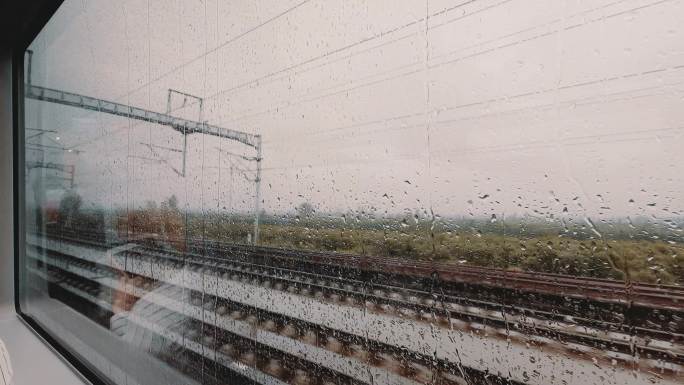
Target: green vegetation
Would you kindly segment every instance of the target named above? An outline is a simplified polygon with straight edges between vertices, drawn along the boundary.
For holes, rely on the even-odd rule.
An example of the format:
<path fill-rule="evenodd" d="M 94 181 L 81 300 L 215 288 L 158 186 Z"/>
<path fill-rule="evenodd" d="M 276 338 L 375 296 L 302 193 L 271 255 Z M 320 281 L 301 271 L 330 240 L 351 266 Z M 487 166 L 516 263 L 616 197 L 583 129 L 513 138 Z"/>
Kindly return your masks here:
<path fill-rule="evenodd" d="M 510 224 L 517 232 L 509 234 L 489 226 L 490 221 L 472 222 L 467 226 L 420 223 L 408 225 L 400 220 L 349 223 L 315 218 L 265 218 L 264 224 L 260 226 L 260 245 L 302 250 L 323 251 L 424 260 L 525 271 L 544 272 L 665 284 L 684 284 L 684 243 L 646 238 L 643 228 L 630 237 L 618 237 L 631 232 L 621 229 L 615 229 L 609 236 L 599 237 L 591 232 L 555 231 L 547 225 L 528 225 L 526 232 L 521 232 L 519 223 Z M 190 236 L 237 243 L 246 243 L 252 231 L 252 224 L 249 217 L 211 218 L 195 216 L 189 220 Z"/>
<path fill-rule="evenodd" d="M 478 219 L 468 218 L 431 218 L 424 214 L 378 218 L 368 214 L 321 214 L 309 205 L 301 205 L 294 214 L 278 216 L 261 215 L 259 245 L 313 251 L 322 251 L 445 262 L 453 264 L 492 267 L 521 271 L 544 272 L 664 284 L 684 285 L 684 246 L 681 228 L 684 223 L 668 220 L 652 222 L 646 220 L 602 222 L 599 227 L 586 218 L 583 222 L 541 221 L 535 218 Z M 150 235 L 179 249 L 185 249 L 185 239 L 199 238 L 243 244 L 250 243 L 253 235 L 253 216 L 246 214 L 228 214 L 220 212 L 183 212 L 174 196 L 158 205 L 150 201 L 144 208 L 107 214 L 80 211 L 75 219 L 79 205 L 63 205 L 62 225 L 81 222 L 89 229 L 115 228 L 120 235 Z M 97 216 L 110 218 L 107 226 L 95 224 Z"/>

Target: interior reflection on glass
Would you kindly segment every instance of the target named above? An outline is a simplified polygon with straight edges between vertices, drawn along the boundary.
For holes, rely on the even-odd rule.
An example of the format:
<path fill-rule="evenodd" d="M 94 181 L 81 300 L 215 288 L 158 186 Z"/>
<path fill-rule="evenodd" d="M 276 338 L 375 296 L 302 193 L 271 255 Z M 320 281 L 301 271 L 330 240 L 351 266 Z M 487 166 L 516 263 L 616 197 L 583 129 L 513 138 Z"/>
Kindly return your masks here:
<path fill-rule="evenodd" d="M 339 1 L 182 1 L 66 2 L 29 48 L 25 61 L 25 126 L 27 234 L 24 293 L 34 293 L 37 312 L 49 297 L 100 326 L 103 334 L 111 335 L 193 383 L 328 384 L 678 384 L 684 382 L 684 178 L 683 174 L 684 80 L 684 4 L 676 1 Z M 102 353 L 92 364 L 127 372 L 130 362 L 126 355 Z M 66 341 L 97 350 L 92 338 L 75 331 Z"/>

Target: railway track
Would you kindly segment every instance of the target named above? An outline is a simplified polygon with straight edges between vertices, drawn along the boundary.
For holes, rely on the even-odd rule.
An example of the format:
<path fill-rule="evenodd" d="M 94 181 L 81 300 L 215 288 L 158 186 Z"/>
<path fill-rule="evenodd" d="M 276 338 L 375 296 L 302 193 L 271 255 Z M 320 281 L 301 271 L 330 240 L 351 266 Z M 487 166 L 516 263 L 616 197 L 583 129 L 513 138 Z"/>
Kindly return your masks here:
<path fill-rule="evenodd" d="M 539 272 L 524 272 L 501 269 L 444 263 L 409 260 L 398 258 L 364 256 L 331 252 L 316 251 L 292 250 L 270 247 L 236 244 L 202 239 L 188 240 L 189 247 L 202 254 L 229 254 L 233 256 L 240 255 L 283 266 L 291 265 L 296 266 L 308 265 L 310 270 L 330 270 L 335 268 L 345 272 L 347 276 L 358 275 L 362 272 L 374 272 L 383 275 L 404 276 L 413 281 L 419 278 L 444 283 L 463 284 L 570 298 L 584 299 L 621 305 L 653 307 L 669 310 L 684 310 L 684 286 L 618 281 L 610 279 L 590 277 L 581 277 Z M 87 231 L 52 230 L 51 235 L 74 241 L 87 243 L 100 248 L 107 244 L 105 236 Z M 110 246 L 125 243 L 124 238 L 110 241 Z M 171 242 L 181 244 L 185 240 L 177 240 Z M 138 238 L 131 241 L 137 242 Z"/>
<path fill-rule="evenodd" d="M 148 281 L 164 281 L 164 269 L 183 270 L 196 274 L 197 280 L 202 282 L 209 277 L 275 292 L 281 292 L 288 297 L 303 297 L 333 305 L 338 308 L 353 308 L 382 317 L 388 317 L 486 336 L 492 338 L 526 344 L 531 342 L 550 350 L 556 349 L 573 356 L 600 357 L 604 360 L 636 363 L 645 366 L 647 361 L 652 363 L 654 368 L 663 369 L 656 361 L 669 362 L 676 368 L 681 366 L 682 355 L 679 343 L 662 339 L 670 334 L 657 330 L 638 330 L 648 338 L 637 337 L 633 334 L 607 333 L 599 329 L 591 330 L 585 326 L 580 327 L 559 315 L 550 322 L 537 312 L 537 318 L 524 318 L 506 317 L 506 310 L 496 304 L 471 303 L 468 307 L 448 297 L 437 297 L 434 293 L 386 286 L 319 275 L 245 262 L 189 253 L 183 254 L 157 250 L 137 245 L 132 246 L 122 252 L 118 264 L 111 261 L 113 266 L 98 265 L 84 256 L 80 259 L 74 256 L 51 257 L 54 261 L 62 260 L 63 267 L 83 265 L 89 269 L 122 269 L 145 278 L 144 272 L 149 272 Z M 273 314 L 270 322 L 280 330 L 284 327 L 281 320 L 285 318 L 289 323 L 304 322 L 301 318 L 291 317 L 281 314 Z M 243 301 L 234 305 L 262 315 L 266 308 L 251 307 Z M 212 288 L 202 288 L 196 291 L 206 298 L 212 298 L 207 293 Z M 342 331 L 329 327 L 327 332 L 342 336 Z M 451 361 L 442 359 L 443 365 L 449 365 Z M 156 277 L 152 277 L 154 269 L 160 272 Z M 225 301 L 216 295 L 215 301 Z"/>
<path fill-rule="evenodd" d="M 582 335 L 595 341 L 603 339 L 626 343 L 631 339 L 625 334 L 627 332 L 652 339 L 673 339 L 677 342 L 684 341 L 683 335 L 656 329 L 637 327 L 630 330 L 621 324 L 615 324 L 578 317 L 568 317 L 562 314 L 517 308 L 490 302 L 474 301 L 467 298 L 414 289 L 402 288 L 337 277 L 326 276 L 236 261 L 226 264 L 224 259 L 212 260 L 204 256 L 186 254 L 181 257 L 146 249 L 139 255 L 156 258 L 172 258 L 178 263 L 189 262 L 198 266 L 208 266 L 208 270 L 218 269 L 223 272 L 225 278 L 248 280 L 252 283 L 284 290 L 322 297 L 350 305 L 361 304 L 376 311 L 396 312 L 405 317 L 447 323 L 446 319 L 459 319 L 478 322 L 506 329 L 512 328 L 565 340 L 579 340 L 578 331 L 583 331 Z M 610 329 L 610 333 L 603 332 Z"/>
<path fill-rule="evenodd" d="M 303 280 L 317 280 L 321 277 L 327 277 L 329 284 L 327 290 L 334 290 L 344 296 L 353 287 L 365 297 L 372 291 L 381 292 L 385 290 L 390 298 L 382 298 L 385 306 L 398 306 L 407 312 L 418 311 L 448 315 L 453 311 L 465 314 L 464 308 L 478 307 L 478 312 L 470 312 L 469 317 L 488 319 L 481 309 L 486 309 L 490 323 L 506 323 L 505 327 L 521 325 L 528 327 L 528 332 L 545 334 L 545 324 L 552 323 L 565 328 L 576 326 L 652 339 L 671 340 L 681 342 L 684 331 L 684 308 L 639 305 L 624 299 L 616 300 L 618 292 L 614 290 L 608 305 L 602 302 L 587 301 L 584 297 L 576 298 L 560 293 L 545 299 L 533 292 L 496 295 L 480 290 L 482 283 L 473 288 L 450 287 L 446 284 L 434 280 L 434 273 L 427 281 L 408 276 L 409 280 L 402 280 L 383 272 L 383 276 L 361 276 L 365 271 L 354 267 L 354 262 L 337 269 L 329 265 L 309 262 L 317 253 L 303 253 L 269 248 L 201 242 L 202 254 L 194 253 L 179 254 L 169 251 L 164 253 L 165 257 L 181 260 L 192 258 L 198 263 L 212 258 L 219 261 L 228 260 L 267 269 L 272 278 L 284 281 L 286 276 L 306 276 Z M 659 291 L 659 296 L 671 295 L 676 299 L 682 288 L 675 286 L 661 287 L 645 284 L 643 291 L 650 292 Z M 616 282 L 603 279 L 580 279 L 616 287 Z M 416 295 L 423 297 L 423 306 L 415 301 Z M 149 247 L 146 252 L 159 255 L 157 250 Z M 404 297 L 413 299 L 410 304 L 402 303 Z M 557 333 L 546 334 L 553 337 L 563 337 Z M 464 267 L 464 269 L 474 271 L 481 268 Z M 543 274 L 542 278 L 546 276 L 560 277 L 554 274 Z M 197 241 L 192 248 L 199 250 Z M 86 244 L 93 242 L 78 240 Z M 508 317 L 502 320 L 504 312 Z M 332 255 L 336 258 L 345 256 Z M 499 281 L 506 279 L 500 276 Z"/>
<path fill-rule="evenodd" d="M 673 285 L 660 285 L 645 283 L 628 283 L 607 279 L 569 276 L 557 274 L 521 272 L 502 269 L 419 261 L 409 261 L 405 259 L 295 250 L 286 250 L 268 247 L 230 244 L 213 241 L 200 240 L 190 243 L 197 249 L 203 249 L 207 253 L 227 253 L 257 256 L 266 259 L 288 261 L 295 264 L 302 263 L 317 265 L 319 269 L 329 269 L 335 267 L 347 270 L 369 271 L 410 277 L 414 280 L 418 277 L 450 283 L 459 283 L 568 297 L 594 300 L 602 302 L 637 305 L 667 309 L 684 309 L 684 287 Z M 283 264 L 287 262 L 277 262 Z"/>
<path fill-rule="evenodd" d="M 306 253 L 294 256 L 292 251 L 274 250 L 245 246 L 204 244 L 194 249 L 201 255 L 238 260 L 263 265 L 335 277 L 348 277 L 365 283 L 423 290 L 429 289 L 432 294 L 440 298 L 445 295 L 460 298 L 465 305 L 474 302 L 495 304 L 494 309 L 505 309 L 510 314 L 530 315 L 534 318 L 538 313 L 545 314 L 563 313 L 564 321 L 585 326 L 599 325 L 600 329 L 633 333 L 643 331 L 647 329 L 661 335 L 684 333 L 684 308 L 634 302 L 623 296 L 620 291 L 613 291 L 610 297 L 606 295 L 602 299 L 590 298 L 558 290 L 553 295 L 548 291 L 539 292 L 529 288 L 507 289 L 501 284 L 489 285 L 490 281 L 503 282 L 507 277 L 487 278 L 483 272 L 478 283 L 467 283 L 441 280 L 434 274 L 419 276 L 412 276 L 408 274 L 410 263 L 403 260 L 401 270 L 408 272 L 400 274 L 390 268 L 370 272 L 357 267 L 353 262 L 344 266 L 340 260 L 338 264 L 312 263 Z M 682 288 L 676 286 L 658 288 L 659 296 L 670 295 L 673 299 L 672 303 L 683 303 L 677 299 Z M 657 289 L 651 285 L 644 285 L 652 291 Z M 613 281 L 609 281 L 610 285 L 618 285 Z M 607 280 L 598 280 L 605 284 Z M 594 321 L 586 323 L 588 318 Z M 280 254 L 286 254 L 281 259 Z"/>
<path fill-rule="evenodd" d="M 137 247 L 127 251 L 127 258 L 167 263 L 177 269 L 186 269 L 209 274 L 220 274 L 222 278 L 286 292 L 338 303 L 342 306 L 362 307 L 369 311 L 394 315 L 407 319 L 446 326 L 458 324 L 461 329 L 472 331 L 485 331 L 504 339 L 511 338 L 511 334 L 534 335 L 556 341 L 562 341 L 570 346 L 600 346 L 604 349 L 628 356 L 637 353 L 644 357 L 667 360 L 680 364 L 684 363 L 684 350 L 679 346 L 684 339 L 684 335 L 644 328 L 620 331 L 621 325 L 612 325 L 589 319 L 570 319 L 560 314 L 527 311 L 535 316 L 519 315 L 521 310 L 496 304 L 471 301 L 464 305 L 464 299 L 422 291 L 377 285 L 346 279 L 326 277 L 240 262 L 233 262 L 190 254 L 178 255 L 168 252 L 161 252 L 142 247 Z"/>
<path fill-rule="evenodd" d="M 192 321 L 181 330 L 160 329 L 148 320 L 138 317 L 132 321 L 169 339 L 175 344 L 183 342 L 195 352 L 201 352 L 208 348 L 213 352 L 215 362 L 237 365 L 256 366 L 271 377 L 294 384 L 301 383 L 312 373 L 322 376 L 319 382 L 325 384 L 392 384 L 415 385 L 426 383 L 445 384 L 494 384 L 513 383 L 491 376 L 486 378 L 484 374 L 443 361 L 436 361 L 429 356 L 407 352 L 399 347 L 380 343 L 370 343 L 362 337 L 296 319 L 197 291 L 190 291 L 186 301 L 178 299 L 178 292 L 165 293 L 158 290 L 159 282 L 148 277 L 136 276 L 135 284 L 124 288 L 128 293 L 138 298 L 142 306 L 163 306 L 170 311 L 187 316 Z M 47 273 L 40 271 L 42 262 L 29 269 L 30 273 L 49 281 L 103 309 L 108 315 L 112 313 L 112 291 L 117 290 L 116 271 L 82 261 L 68 261 L 62 258 L 60 262 L 47 264 Z M 256 374 L 251 376 L 261 383 L 278 384 L 273 378 L 265 378 Z M 456 375 L 452 373 L 467 373 L 468 382 L 464 382 L 462 374 Z"/>

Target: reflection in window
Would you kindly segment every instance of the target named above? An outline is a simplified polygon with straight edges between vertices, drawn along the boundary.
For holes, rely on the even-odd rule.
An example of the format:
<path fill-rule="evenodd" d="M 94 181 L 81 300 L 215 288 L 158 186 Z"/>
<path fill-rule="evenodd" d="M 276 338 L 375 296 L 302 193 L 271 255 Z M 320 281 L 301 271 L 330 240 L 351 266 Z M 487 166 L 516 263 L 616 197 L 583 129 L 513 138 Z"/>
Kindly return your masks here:
<path fill-rule="evenodd" d="M 238 2 L 222 1 L 75 2 L 67 0 L 30 47 L 26 55 L 25 124 L 27 241 L 22 286 L 26 312 L 59 330 L 65 344 L 115 383 L 146 383 L 128 354 L 141 354 L 179 383 L 340 384 L 676 384 L 684 381 L 684 269 L 682 177 L 684 50 L 681 23 L 684 5 L 675 1 L 386 1 L 324 2 L 315 0 Z M 94 336 L 56 319 L 64 311 L 96 326 Z M 105 336 L 121 346 L 104 351 L 97 342 Z"/>

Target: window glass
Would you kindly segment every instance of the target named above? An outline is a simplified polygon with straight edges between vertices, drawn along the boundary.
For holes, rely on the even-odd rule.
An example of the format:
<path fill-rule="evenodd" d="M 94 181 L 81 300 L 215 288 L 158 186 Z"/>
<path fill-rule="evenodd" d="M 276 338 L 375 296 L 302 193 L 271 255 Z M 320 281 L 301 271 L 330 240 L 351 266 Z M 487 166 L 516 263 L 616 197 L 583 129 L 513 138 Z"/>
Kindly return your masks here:
<path fill-rule="evenodd" d="M 679 384 L 684 383 L 684 135 L 684 2 L 645 0 L 544 1 L 528 0 L 434 0 L 82 1 L 66 0 L 28 49 L 25 58 L 25 245 L 20 263 L 22 308 L 100 375 L 116 384 L 199 384 L 242 383 L 310 385 L 527 384 Z"/>

